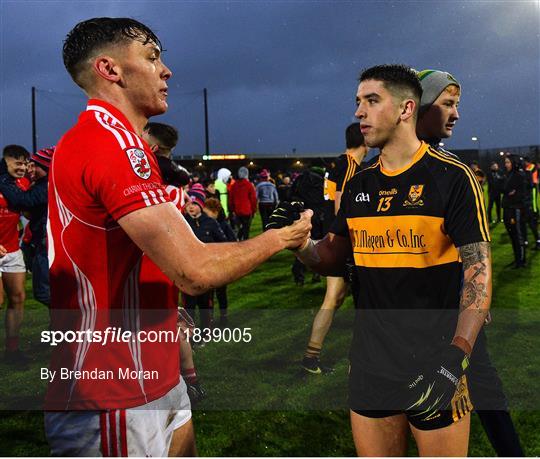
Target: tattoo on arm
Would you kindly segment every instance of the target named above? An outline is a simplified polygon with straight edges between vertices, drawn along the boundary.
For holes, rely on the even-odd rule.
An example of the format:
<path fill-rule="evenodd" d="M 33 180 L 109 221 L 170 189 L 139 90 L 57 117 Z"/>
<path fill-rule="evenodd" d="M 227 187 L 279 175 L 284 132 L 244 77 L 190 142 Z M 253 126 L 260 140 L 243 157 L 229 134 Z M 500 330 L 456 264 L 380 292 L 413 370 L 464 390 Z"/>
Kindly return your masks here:
<path fill-rule="evenodd" d="M 460 311 L 470 308 L 475 309 L 480 313 L 487 313 L 487 307 L 486 303 L 489 299 L 490 266 L 491 260 L 491 251 L 489 242 L 480 242 L 466 245 L 458 248 L 463 264 L 464 282 L 461 296 Z"/>

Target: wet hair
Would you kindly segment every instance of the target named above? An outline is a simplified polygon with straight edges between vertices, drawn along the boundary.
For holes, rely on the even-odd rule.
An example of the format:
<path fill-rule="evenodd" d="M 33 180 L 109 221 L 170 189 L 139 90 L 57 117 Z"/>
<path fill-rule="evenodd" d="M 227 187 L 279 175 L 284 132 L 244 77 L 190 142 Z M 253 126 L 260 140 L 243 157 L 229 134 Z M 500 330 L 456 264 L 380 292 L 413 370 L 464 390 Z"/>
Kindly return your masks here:
<path fill-rule="evenodd" d="M 345 135 L 346 139 L 346 145 L 347 149 L 357 148 L 365 144 L 364 138 L 360 130 L 360 123 L 351 123 L 346 129 Z"/>
<path fill-rule="evenodd" d="M 360 82 L 371 80 L 381 81 L 386 89 L 391 92 L 394 97 L 402 100 L 407 98 L 411 98 L 415 100 L 418 109 L 422 95 L 422 87 L 416 71 L 408 66 L 400 64 L 385 64 L 376 66 L 363 70 L 359 78 Z"/>
<path fill-rule="evenodd" d="M 131 18 L 118 18 L 103 17 L 89 19 L 78 23 L 67 35 L 63 45 L 63 59 L 65 67 L 75 82 L 82 87 L 81 75 L 85 68 L 85 64 L 91 56 L 105 46 L 127 43 L 131 40 L 137 40 L 144 44 L 152 42 L 162 49 L 161 42 L 151 29 L 145 25 Z"/>
<path fill-rule="evenodd" d="M 150 122 L 145 126 L 145 130 L 152 136 L 158 140 L 159 145 L 158 145 L 161 150 L 165 150 L 169 151 L 173 149 L 176 145 L 178 141 L 179 136 L 178 131 L 175 127 L 162 123 L 154 122 Z"/>
<path fill-rule="evenodd" d="M 28 160 L 30 156 L 30 153 L 23 146 L 19 145 L 12 144 L 4 147 L 3 152 L 3 158 L 13 158 L 17 160 L 22 159 Z"/>

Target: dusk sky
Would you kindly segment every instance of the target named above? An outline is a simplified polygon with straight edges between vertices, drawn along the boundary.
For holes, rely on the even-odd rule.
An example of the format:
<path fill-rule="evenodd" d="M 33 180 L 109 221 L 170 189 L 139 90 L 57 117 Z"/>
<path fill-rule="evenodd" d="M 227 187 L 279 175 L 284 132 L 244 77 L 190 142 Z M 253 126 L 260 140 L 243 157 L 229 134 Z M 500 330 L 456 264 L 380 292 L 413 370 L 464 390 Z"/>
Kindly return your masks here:
<path fill-rule="evenodd" d="M 169 83 L 169 113 L 155 119 L 175 125 L 182 134 L 176 155 L 204 153 L 203 88 L 208 88 L 209 103 L 210 146 L 212 153 L 290 154 L 294 148 L 299 153 L 337 154 L 344 149 L 344 129 L 353 119 L 358 74 L 363 68 L 382 63 L 404 63 L 417 69 L 434 68 L 451 72 L 462 84 L 461 117 L 452 139 L 445 143 L 449 149 L 478 148 L 470 138 L 477 135 L 483 148 L 540 144 L 540 1 L 373 1 L 369 2 L 283 1 L 192 2 L 176 1 L 1 1 L 1 116 L 0 137 L 2 144 L 17 143 L 31 149 L 31 86 L 37 87 L 38 148 L 54 144 L 74 122 L 85 105 L 85 97 L 65 71 L 61 56 L 62 42 L 68 31 L 79 21 L 98 16 L 129 16 L 147 24 L 158 34 L 166 51 L 162 57 L 174 74 Z"/>

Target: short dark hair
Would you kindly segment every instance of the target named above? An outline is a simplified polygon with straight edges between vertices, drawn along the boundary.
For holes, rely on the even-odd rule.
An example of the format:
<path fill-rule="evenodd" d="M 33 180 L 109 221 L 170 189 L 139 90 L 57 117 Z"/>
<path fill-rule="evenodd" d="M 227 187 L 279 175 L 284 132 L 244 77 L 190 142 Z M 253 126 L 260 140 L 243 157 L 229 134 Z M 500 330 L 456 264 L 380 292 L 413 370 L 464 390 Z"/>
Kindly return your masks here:
<path fill-rule="evenodd" d="M 358 81 L 374 80 L 383 82 L 384 86 L 395 96 L 401 98 L 411 97 L 416 101 L 418 109 L 422 95 L 422 87 L 416 71 L 410 67 L 402 64 L 386 64 L 376 66 L 363 70 Z"/>
<path fill-rule="evenodd" d="M 63 45 L 63 60 L 66 68 L 74 81 L 81 87 L 80 74 L 84 61 L 88 59 L 96 50 L 105 45 L 117 44 L 131 40 L 136 40 L 140 41 L 144 44 L 151 42 L 155 43 L 161 50 L 161 43 L 158 38 L 150 28 L 143 24 L 131 18 L 119 18 L 101 17 L 86 20 L 77 24 L 67 35 Z"/>
<path fill-rule="evenodd" d="M 8 157 L 16 159 L 25 159 L 25 160 L 29 159 L 30 155 L 26 148 L 20 145 L 11 144 L 4 147 L 3 152 L 3 157 L 6 158 Z"/>
<path fill-rule="evenodd" d="M 202 183 L 205 189 L 206 188 L 210 185 L 213 184 L 215 184 L 215 180 L 213 178 L 209 177 L 202 179 Z"/>
<path fill-rule="evenodd" d="M 145 127 L 149 134 L 156 138 L 159 142 L 159 146 L 167 150 L 172 150 L 176 145 L 178 141 L 179 136 L 178 131 L 175 127 L 163 123 L 153 122 L 149 122 Z"/>
<path fill-rule="evenodd" d="M 347 149 L 357 148 L 365 144 L 364 138 L 360 130 L 360 123 L 351 123 L 346 129 L 345 138 L 346 136 L 346 145 Z"/>

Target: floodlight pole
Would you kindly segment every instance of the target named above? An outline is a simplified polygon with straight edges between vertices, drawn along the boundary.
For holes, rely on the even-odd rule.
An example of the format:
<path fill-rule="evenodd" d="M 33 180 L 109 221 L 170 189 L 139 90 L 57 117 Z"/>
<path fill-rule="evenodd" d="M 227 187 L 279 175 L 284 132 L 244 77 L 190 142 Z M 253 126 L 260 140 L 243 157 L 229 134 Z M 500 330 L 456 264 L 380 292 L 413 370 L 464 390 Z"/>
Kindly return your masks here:
<path fill-rule="evenodd" d="M 209 136 L 208 117 L 208 113 L 207 92 L 207 88 L 203 88 L 204 100 L 204 106 L 205 128 L 205 153 L 207 156 L 210 154 L 209 141 Z"/>
<path fill-rule="evenodd" d="M 31 103 L 32 125 L 32 152 L 36 152 L 37 150 L 37 143 L 36 120 L 36 88 L 32 85 L 31 92 Z"/>

